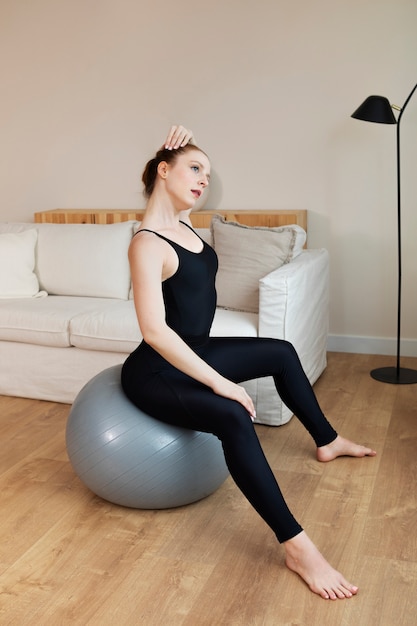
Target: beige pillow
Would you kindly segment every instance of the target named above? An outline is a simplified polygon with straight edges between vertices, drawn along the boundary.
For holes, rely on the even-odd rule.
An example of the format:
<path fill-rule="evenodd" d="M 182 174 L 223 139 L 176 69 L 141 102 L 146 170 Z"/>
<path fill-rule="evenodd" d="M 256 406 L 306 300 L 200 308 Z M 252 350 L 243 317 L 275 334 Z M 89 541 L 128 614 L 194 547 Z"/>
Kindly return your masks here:
<path fill-rule="evenodd" d="M 35 265 L 35 250 L 38 234 L 36 229 L 32 229 L 17 233 L 10 233 L 0 234 L 0 298 L 20 298 L 35 297 L 41 295 L 46 295 L 45 292 L 40 292 L 38 278 L 34 271 Z"/>
<path fill-rule="evenodd" d="M 224 220 L 221 216 L 214 215 L 212 219 L 211 226 L 213 245 L 219 260 L 219 270 L 216 278 L 217 306 L 225 308 L 250 312 L 258 312 L 259 306 L 259 280 L 273 270 L 278 268 L 291 260 L 296 238 L 296 231 L 289 226 L 279 227 L 250 227 Z"/>

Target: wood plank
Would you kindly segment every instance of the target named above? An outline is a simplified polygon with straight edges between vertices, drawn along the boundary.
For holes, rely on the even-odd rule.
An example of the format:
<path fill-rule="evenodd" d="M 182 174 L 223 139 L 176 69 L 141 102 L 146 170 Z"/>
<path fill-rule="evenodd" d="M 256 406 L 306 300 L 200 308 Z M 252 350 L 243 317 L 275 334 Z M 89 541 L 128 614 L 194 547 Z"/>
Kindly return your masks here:
<path fill-rule="evenodd" d="M 35 223 L 54 223 L 58 224 L 71 223 L 94 223 L 94 214 L 87 210 L 78 210 L 74 211 L 62 210 L 49 210 L 51 211 L 36 212 L 34 215 L 34 219 Z"/>
<path fill-rule="evenodd" d="M 403 561 L 414 560 L 417 549 L 417 474 L 416 470 L 417 446 L 417 415 L 416 411 L 417 389 L 412 385 L 399 385 L 389 424 L 384 451 L 378 474 L 378 482 L 374 487 L 370 504 L 367 523 L 363 538 L 364 549 L 370 556 L 398 559 Z"/>

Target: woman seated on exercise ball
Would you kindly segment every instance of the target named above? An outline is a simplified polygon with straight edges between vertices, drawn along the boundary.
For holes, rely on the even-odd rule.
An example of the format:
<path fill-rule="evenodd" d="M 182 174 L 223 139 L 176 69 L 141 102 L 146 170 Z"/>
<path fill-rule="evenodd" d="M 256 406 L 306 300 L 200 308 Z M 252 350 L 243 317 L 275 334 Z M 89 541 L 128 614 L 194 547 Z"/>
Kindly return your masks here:
<path fill-rule="evenodd" d="M 206 154 L 191 142 L 193 134 L 182 126 L 173 126 L 164 145 L 146 165 L 142 178 L 148 200 L 144 217 L 139 230 L 132 240 L 129 251 L 135 305 L 143 341 L 124 363 L 122 374 L 123 389 L 132 402 L 149 415 L 176 426 L 213 433 L 221 440 L 227 464 L 232 477 L 248 500 L 273 531 L 284 548 L 286 565 L 303 579 L 312 591 L 327 599 L 350 598 L 359 591 L 327 562 L 289 510 L 261 447 L 253 423 L 255 411 L 253 402 L 240 383 L 263 376 L 273 376 L 278 394 L 311 434 L 317 448 L 317 460 L 325 462 L 342 455 L 360 457 L 376 455 L 372 449 L 356 444 L 339 436 L 323 414 L 293 346 L 284 340 L 262 338 L 208 337 L 216 306 L 215 277 L 218 263 L 214 250 L 195 234 L 188 215 L 209 184 L 210 162 Z"/>

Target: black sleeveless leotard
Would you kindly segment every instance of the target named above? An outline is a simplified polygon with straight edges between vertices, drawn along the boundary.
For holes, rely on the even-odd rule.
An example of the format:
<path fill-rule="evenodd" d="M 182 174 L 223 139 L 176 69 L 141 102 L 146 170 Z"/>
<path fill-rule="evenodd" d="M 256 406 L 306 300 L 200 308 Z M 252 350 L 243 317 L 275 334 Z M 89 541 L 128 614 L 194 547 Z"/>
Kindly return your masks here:
<path fill-rule="evenodd" d="M 174 367 L 143 340 L 124 363 L 122 371 L 122 385 L 126 394 L 139 409 L 164 422 L 195 430 L 213 433 L 221 440 L 227 465 L 233 478 L 246 497 L 274 532 L 281 543 L 299 534 L 302 529 L 289 510 L 261 447 L 250 417 L 244 407 L 237 402 L 217 395 L 209 388 Z M 293 346 L 284 340 L 262 338 L 226 337 L 209 337 L 216 306 L 215 277 L 218 264 L 214 250 L 202 240 L 202 252 L 194 253 L 156 232 L 150 231 L 173 247 L 178 257 L 179 265 L 174 275 L 162 283 L 167 323 L 197 354 L 225 377 L 237 383 L 264 376 L 273 376 L 278 393 L 311 434 L 317 446 L 328 444 L 338 435 L 323 415 Z"/>

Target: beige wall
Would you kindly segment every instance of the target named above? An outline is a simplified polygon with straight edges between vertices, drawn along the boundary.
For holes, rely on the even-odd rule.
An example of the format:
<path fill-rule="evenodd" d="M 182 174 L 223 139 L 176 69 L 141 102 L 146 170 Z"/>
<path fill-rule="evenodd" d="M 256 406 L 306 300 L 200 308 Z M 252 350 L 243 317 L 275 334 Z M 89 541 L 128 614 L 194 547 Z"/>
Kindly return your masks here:
<path fill-rule="evenodd" d="M 184 0 L 0 0 L 0 173 L 0 220 L 32 220 L 33 212 L 58 207 L 143 207 L 139 176 L 144 162 L 162 141 L 170 122 L 181 122 L 193 128 L 201 146 L 211 155 L 215 176 L 207 206 L 222 208 L 306 208 L 309 212 L 309 247 L 328 247 L 331 255 L 331 347 L 368 352 L 396 350 L 391 340 L 396 334 L 396 224 L 395 127 L 362 123 L 349 116 L 368 94 L 383 94 L 401 106 L 417 79 L 417 3 L 413 0 L 298 0 L 217 0 L 201 3 Z M 417 354 L 417 264 L 415 258 L 417 223 L 417 93 L 403 117 L 403 323 L 404 353 Z"/>

